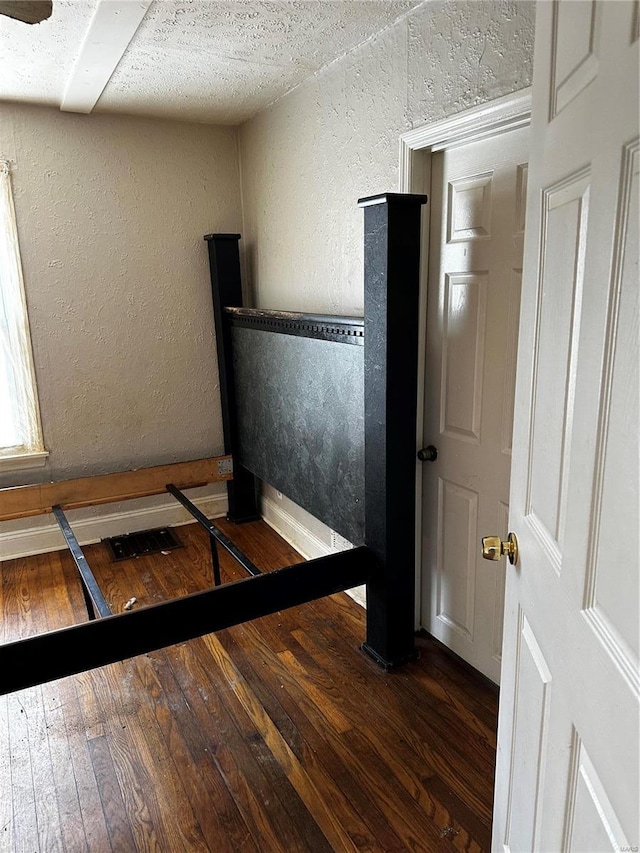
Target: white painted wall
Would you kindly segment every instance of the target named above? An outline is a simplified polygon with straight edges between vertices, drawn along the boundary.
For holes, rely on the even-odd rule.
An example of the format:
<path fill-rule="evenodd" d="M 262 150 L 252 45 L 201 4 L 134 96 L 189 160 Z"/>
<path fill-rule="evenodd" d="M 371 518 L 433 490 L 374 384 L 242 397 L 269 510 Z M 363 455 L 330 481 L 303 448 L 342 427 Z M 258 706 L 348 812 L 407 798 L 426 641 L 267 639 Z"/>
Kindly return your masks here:
<path fill-rule="evenodd" d="M 12 176 L 45 442 L 50 455 L 46 470 L 29 473 L 29 481 L 90 475 L 222 453 L 222 433 L 205 232 L 239 230 L 241 225 L 236 130 L 120 116 L 75 116 L 47 108 L 0 104 L 0 153 L 15 162 Z M 12 472 L 0 476 L 2 486 L 27 481 L 27 475 Z"/>
<path fill-rule="evenodd" d="M 15 163 L 12 174 L 45 442 L 51 456 L 45 469 L 0 474 L 0 486 L 97 474 L 214 455 L 223 451 L 217 368 L 205 233 L 241 231 L 241 211 L 236 129 L 118 116 L 77 116 L 46 108 L 0 103 L 0 153 Z M 187 520 L 187 514 L 162 497 L 70 513 L 83 543 L 104 535 Z M 49 517 L 0 524 L 0 558 L 63 546 Z M 220 483 L 194 493 L 208 512 L 216 516 L 226 511 L 226 492 Z"/>
<path fill-rule="evenodd" d="M 357 207 L 357 198 L 398 188 L 398 140 L 402 132 L 531 85 L 535 8 L 534 2 L 458 2 L 430 2 L 344 58 L 336 62 L 242 126 L 240 131 L 245 257 L 254 306 L 326 313 L 362 314 L 363 308 L 363 214 Z M 276 504 L 273 490 L 265 486 L 267 500 L 304 524 L 306 515 L 285 497 Z M 328 530 L 315 525 L 312 534 L 321 541 L 328 541 Z"/>

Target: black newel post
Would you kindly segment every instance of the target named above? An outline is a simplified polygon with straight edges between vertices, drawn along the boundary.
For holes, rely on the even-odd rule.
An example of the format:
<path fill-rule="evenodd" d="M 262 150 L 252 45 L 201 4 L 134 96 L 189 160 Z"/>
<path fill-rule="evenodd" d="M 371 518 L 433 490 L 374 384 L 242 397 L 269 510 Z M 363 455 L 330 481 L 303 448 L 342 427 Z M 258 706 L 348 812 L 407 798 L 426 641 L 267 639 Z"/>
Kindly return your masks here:
<path fill-rule="evenodd" d="M 367 584 L 367 637 L 363 648 L 385 668 L 392 668 L 415 657 L 414 631 L 415 609 L 415 509 L 417 372 L 421 207 L 428 199 L 425 195 L 386 194 L 359 200 L 359 205 L 364 208 L 365 350 L 365 544 L 375 554 L 376 566 Z"/>
<path fill-rule="evenodd" d="M 236 403 L 230 322 L 224 311 L 225 307 L 242 307 L 242 292 L 239 253 L 240 234 L 212 234 L 204 236 L 208 246 L 212 288 L 218 364 L 219 369 L 224 441 L 224 452 L 234 456 L 234 479 L 227 482 L 229 510 L 227 518 L 237 523 L 254 520 L 260 517 L 256 501 L 256 485 L 254 476 L 239 464 L 237 457 L 238 449 L 238 433 L 236 415 Z"/>

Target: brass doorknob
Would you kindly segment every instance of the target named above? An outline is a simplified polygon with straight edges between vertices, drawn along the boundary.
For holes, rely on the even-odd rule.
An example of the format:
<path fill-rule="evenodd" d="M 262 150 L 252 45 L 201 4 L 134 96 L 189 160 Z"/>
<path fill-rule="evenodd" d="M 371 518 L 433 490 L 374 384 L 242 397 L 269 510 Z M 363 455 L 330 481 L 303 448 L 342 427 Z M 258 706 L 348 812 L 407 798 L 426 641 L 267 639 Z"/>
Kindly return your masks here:
<path fill-rule="evenodd" d="M 483 537 L 482 542 L 482 555 L 484 559 L 498 561 L 500 557 L 506 554 L 511 564 L 516 565 L 518 557 L 518 544 L 516 535 L 510 531 L 507 541 L 502 541 L 499 536 L 493 536 Z"/>

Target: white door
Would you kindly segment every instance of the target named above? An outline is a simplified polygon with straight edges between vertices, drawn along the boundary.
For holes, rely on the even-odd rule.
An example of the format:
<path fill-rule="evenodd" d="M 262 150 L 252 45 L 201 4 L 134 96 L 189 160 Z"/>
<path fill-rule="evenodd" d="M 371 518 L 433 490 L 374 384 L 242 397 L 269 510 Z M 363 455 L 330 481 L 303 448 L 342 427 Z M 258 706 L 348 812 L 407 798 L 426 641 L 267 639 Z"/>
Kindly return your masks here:
<path fill-rule="evenodd" d="M 640 708 L 639 657 L 638 352 L 638 171 L 640 152 L 638 137 L 638 3 L 565 1 L 537 5 L 530 167 L 509 524 L 520 542 L 519 564 L 508 565 L 493 842 L 494 851 L 636 851 L 639 843 L 638 736 Z"/>
<path fill-rule="evenodd" d="M 437 460 L 423 463 L 423 527 L 421 624 L 433 635 L 494 681 L 499 681 L 504 598 L 504 572 L 500 565 L 483 561 L 476 546 L 483 529 L 507 534 L 508 504 L 518 324 L 523 249 L 529 131 L 528 127 L 432 154 L 431 209 L 426 349 L 424 444 L 437 447 Z"/>

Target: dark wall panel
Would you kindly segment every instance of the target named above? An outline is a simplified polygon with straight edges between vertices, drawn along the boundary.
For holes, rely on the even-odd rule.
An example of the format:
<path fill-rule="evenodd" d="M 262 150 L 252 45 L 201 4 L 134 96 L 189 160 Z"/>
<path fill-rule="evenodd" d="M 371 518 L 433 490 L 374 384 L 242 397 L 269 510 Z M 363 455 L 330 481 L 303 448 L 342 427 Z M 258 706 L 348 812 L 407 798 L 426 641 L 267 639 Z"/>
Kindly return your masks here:
<path fill-rule="evenodd" d="M 232 331 L 240 444 L 239 461 L 259 478 L 269 483 L 354 544 L 362 544 L 364 537 L 364 348 L 326 340 L 293 336 L 250 328 L 234 327 Z"/>

